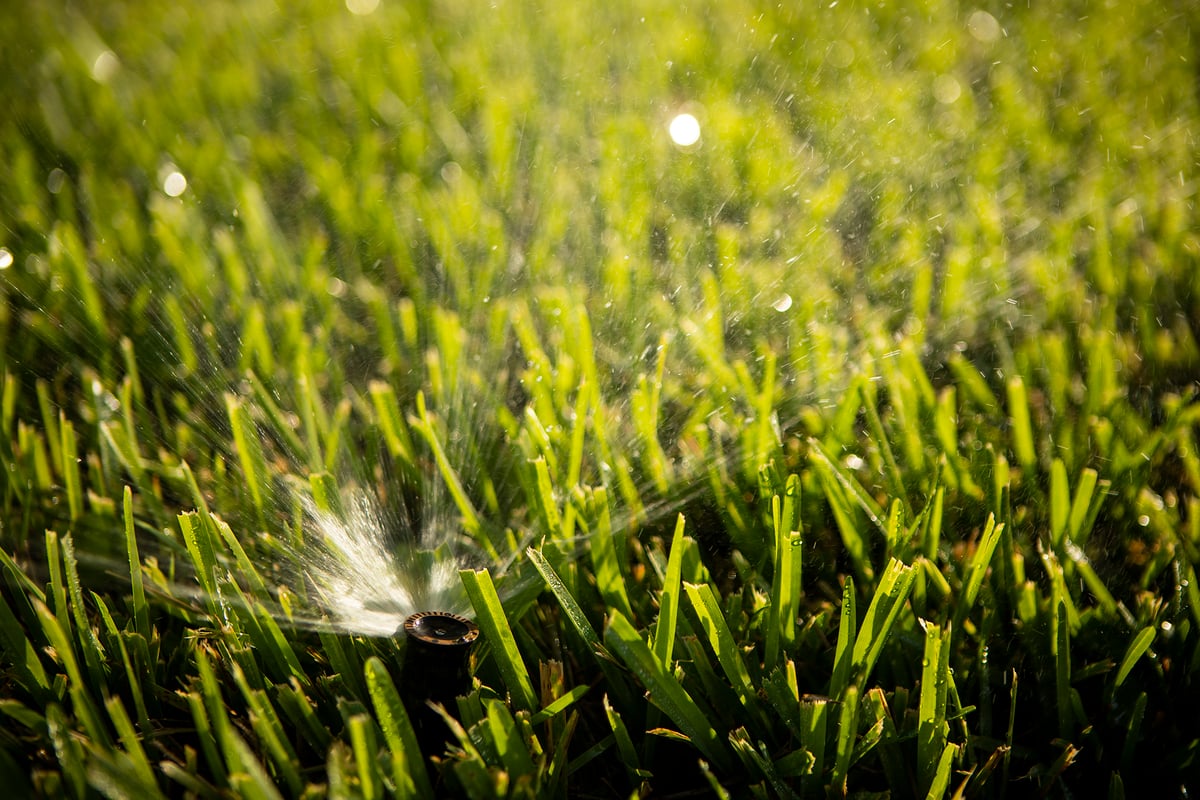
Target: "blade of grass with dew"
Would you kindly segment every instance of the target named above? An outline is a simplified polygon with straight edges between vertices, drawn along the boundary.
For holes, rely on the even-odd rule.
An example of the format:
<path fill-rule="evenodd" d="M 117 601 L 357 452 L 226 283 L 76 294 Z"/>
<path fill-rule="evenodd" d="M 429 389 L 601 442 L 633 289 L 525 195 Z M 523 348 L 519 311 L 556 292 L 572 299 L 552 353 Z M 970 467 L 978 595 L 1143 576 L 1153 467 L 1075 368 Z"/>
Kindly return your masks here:
<path fill-rule="evenodd" d="M 857 686 L 851 685 L 846 688 L 842 698 L 835 743 L 834 763 L 831 771 L 830 782 L 831 791 L 840 796 L 846 796 L 848 772 L 857 736 L 859 701 L 859 690 Z"/>
<path fill-rule="evenodd" d="M 83 503 L 82 482 L 79 464 L 77 439 L 73 423 L 66 418 L 65 413 L 60 412 L 61 452 L 60 459 L 62 466 L 62 474 L 68 503 L 69 517 L 72 522 L 76 520 L 83 514 Z"/>
<path fill-rule="evenodd" d="M 853 580 L 848 574 L 844 579 L 842 603 L 839 618 L 838 636 L 835 647 L 833 668 L 830 679 L 829 696 L 839 700 L 850 683 L 854 659 L 853 654 L 856 648 L 857 624 L 855 589 Z"/>
<path fill-rule="evenodd" d="M 354 714 L 346 721 L 358 779 L 358 786 L 365 800 L 375 800 L 384 796 L 384 787 L 379 763 L 374 724 L 367 714 Z"/>
<path fill-rule="evenodd" d="M 395 685 L 386 667 L 378 657 L 372 656 L 365 664 L 365 679 L 374 709 L 390 753 L 395 790 L 399 796 L 414 798 L 432 796 L 432 790 L 414 729 Z"/>
<path fill-rule="evenodd" d="M 872 671 L 897 619 L 904 608 L 915 579 L 915 569 L 893 558 L 882 574 L 854 642 L 854 669 L 858 681 L 865 683 Z"/>
<path fill-rule="evenodd" d="M 595 525 L 589 543 L 594 573 L 598 590 L 608 605 L 616 608 L 630 618 L 634 617 L 630 604 L 623 575 L 620 566 L 620 558 L 615 547 L 607 493 L 603 488 L 599 487 L 593 491 L 593 506 L 596 514 Z"/>
<path fill-rule="evenodd" d="M 820 790 L 823 780 L 831 705 L 835 704 L 829 698 L 817 695 L 805 695 L 800 700 L 800 714 L 802 727 L 801 746 L 813 755 L 813 765 L 811 773 L 802 780 L 802 786 L 806 794 Z"/>
<path fill-rule="evenodd" d="M 1003 524 L 997 525 L 994 516 L 989 515 L 984 531 L 971 559 L 966 583 L 961 596 L 955 605 L 954 616 L 954 627 L 959 628 L 974 606 L 991 561 L 1005 528 Z"/>
<path fill-rule="evenodd" d="M 959 752 L 959 745 L 947 742 L 940 756 L 928 791 L 926 795 L 926 800 L 939 800 L 944 797 L 949 786 L 953 764 Z"/>
<path fill-rule="evenodd" d="M 125 669 L 126 677 L 138 716 L 138 722 L 144 737 L 150 740 L 153 736 L 153 731 L 146 705 L 146 698 L 142 688 L 142 681 L 134 667 L 125 643 L 126 637 L 117 627 L 102 597 L 94 592 L 90 592 L 93 601 L 100 614 L 109 637 L 110 647 L 115 644 L 121 658 L 121 663 Z M 131 638 L 135 641 L 140 641 L 140 637 L 135 634 Z"/>
<path fill-rule="evenodd" d="M 72 797 L 83 798 L 87 796 L 86 791 L 87 784 L 86 763 L 82 737 L 74 735 L 75 730 L 62 707 L 57 702 L 51 702 L 46 707 L 45 719 L 48 737 L 66 785 Z"/>
<path fill-rule="evenodd" d="M 902 474 L 891 448 L 890 441 L 879 414 L 875 396 L 876 388 L 874 382 L 862 382 L 859 387 L 868 424 L 872 437 L 872 441 L 879 450 L 884 462 L 884 475 L 887 482 L 889 491 L 894 499 L 899 499 L 904 505 L 906 517 L 911 518 L 913 514 L 908 502 Z M 882 515 L 876 514 L 876 521 Z"/>
<path fill-rule="evenodd" d="M 1149 648 L 1155 637 L 1155 629 L 1152 625 L 1141 629 L 1131 642 L 1122 659 L 1114 680 L 1114 687 L 1121 687 L 1136 663 Z"/>
<path fill-rule="evenodd" d="M 1055 693 L 1060 737 L 1069 741 L 1074 727 L 1074 720 L 1070 681 L 1071 677 L 1070 636 L 1067 611 L 1065 603 L 1061 601 L 1055 605 L 1050 627 L 1051 653 L 1055 668 Z"/>
<path fill-rule="evenodd" d="M 786 800 L 798 800 L 799 796 L 787 784 L 780 776 L 775 769 L 774 763 L 757 750 L 745 727 L 735 729 L 729 734 L 729 741 L 731 748 L 749 772 L 761 775 L 771 787 L 777 796 Z"/>
<path fill-rule="evenodd" d="M 86 683 L 67 633 L 57 618 L 42 602 L 34 600 L 34 607 L 42 629 L 49 643 L 53 648 L 67 676 L 67 687 L 72 703 L 72 712 L 80 720 L 87 735 L 100 746 L 107 747 L 111 745 L 107 730 L 102 723 L 96 706 L 88 692 Z"/>
<path fill-rule="evenodd" d="M 796 619 L 800 601 L 802 580 L 802 535 L 800 529 L 801 486 L 799 477 L 793 474 L 788 477 L 782 504 L 777 495 L 773 500 L 773 515 L 775 538 L 775 560 L 772 581 L 772 599 L 768 624 L 765 663 L 770 666 L 778 663 L 782 653 L 789 652 L 795 641 Z"/>
<path fill-rule="evenodd" d="M 730 765 L 728 754 L 704 713 L 677 680 L 661 663 L 645 644 L 631 623 L 616 611 L 611 611 L 605 633 L 605 640 L 609 647 L 635 674 L 649 693 L 651 701 L 671 719 L 707 759 L 724 769 Z"/>
<path fill-rule="evenodd" d="M 261 516 L 273 497 L 266 459 L 261 446 L 259 434 L 249 417 L 241 400 L 235 395 L 227 392 L 225 399 L 228 416 L 242 470 L 255 508 Z"/>
<path fill-rule="evenodd" d="M 1101 481 L 1096 470 L 1087 467 L 1081 472 L 1072 503 L 1067 525 L 1067 532 L 1072 541 L 1081 545 L 1085 542 L 1109 487 L 1110 481 Z M 1101 489 L 1097 494 L 1096 488 Z"/>
<path fill-rule="evenodd" d="M 679 600 L 681 590 L 685 519 L 682 513 L 677 518 L 668 559 L 667 567 L 659 600 L 659 610 L 653 639 L 654 653 L 664 670 L 670 670 L 677 625 Z"/>
<path fill-rule="evenodd" d="M 757 695 L 753 681 L 711 587 L 707 584 L 684 583 L 684 588 L 702 629 L 726 676 L 744 704 L 751 709 L 756 708 Z"/>
<path fill-rule="evenodd" d="M 485 720 L 490 735 L 488 737 L 494 745 L 501 764 L 509 774 L 511 779 L 519 781 L 523 778 L 533 779 L 537 771 L 533 758 L 516 721 L 503 703 L 496 700 L 485 700 Z"/>
<path fill-rule="evenodd" d="M 259 744 L 274 766 L 276 775 L 282 777 L 282 781 L 294 796 L 303 790 L 304 783 L 296 766 L 299 760 L 288 735 L 264 691 L 250 686 L 241 667 L 233 663 L 230 671 L 238 688 L 246 702 L 250 724 Z"/>
<path fill-rule="evenodd" d="M 374 408 L 376 422 L 388 447 L 388 452 L 407 466 L 416 463 L 411 435 L 393 388 L 389 385 L 380 381 L 373 381 L 367 389 Z"/>
<path fill-rule="evenodd" d="M 565 584 L 541 551 L 527 547 L 526 554 L 559 603 L 572 626 L 587 645 L 590 653 L 594 656 L 606 653 L 606 649 L 575 599 L 570 593 Z"/>
<path fill-rule="evenodd" d="M 608 723 L 622 763 L 627 773 L 631 785 L 637 786 L 642 779 L 652 777 L 651 773 L 641 768 L 639 756 L 623 719 L 619 712 L 615 710 L 606 694 L 603 699 L 603 706 Z"/>
<path fill-rule="evenodd" d="M 153 770 L 148 760 L 140 738 L 120 698 L 115 696 L 106 699 L 105 704 L 107 711 L 120 740 L 133 765 L 134 773 L 142 787 L 142 791 L 147 791 L 160 796 Z"/>
<path fill-rule="evenodd" d="M 1019 464 L 1026 470 L 1033 470 L 1037 464 L 1037 458 L 1030 413 L 1028 399 L 1024 382 L 1019 375 L 1014 375 L 1007 382 L 1007 393 L 1008 407 L 1012 429 L 1013 448 Z"/>
<path fill-rule="evenodd" d="M 1070 493 L 1067 473 L 1065 465 L 1061 459 L 1057 458 L 1051 463 L 1050 486 L 1050 530 L 1051 540 L 1056 548 L 1061 547 L 1064 536 L 1067 530 L 1068 519 L 1070 512 Z"/>
<path fill-rule="evenodd" d="M 949 729 L 946 720 L 946 703 L 949 681 L 949 667 L 951 628 L 943 629 L 934 624 L 925 622 L 925 641 L 920 689 L 917 737 L 917 756 L 920 785 L 928 787 L 933 785 L 946 744 Z"/>
<path fill-rule="evenodd" d="M 506 616 L 487 569 L 479 570 L 463 570 L 459 573 L 475 613 L 479 627 L 492 646 L 493 657 L 516 706 L 520 709 L 532 712 L 536 709 L 536 697 L 529 675 L 512 634 L 511 625 Z"/>
<path fill-rule="evenodd" d="M 134 621 L 134 629 L 146 644 L 150 643 L 151 637 L 148 607 L 145 594 L 140 556 L 134 526 L 132 489 L 126 485 L 123 492 L 123 509 L 124 527 L 131 583 L 132 616 Z"/>
<path fill-rule="evenodd" d="M 867 692 L 864 700 L 868 713 L 877 720 L 876 724 L 879 730 L 878 753 L 889 787 L 906 787 L 909 783 L 909 777 L 905 765 L 904 753 L 899 742 L 899 737 L 884 690 L 879 687 L 874 687 Z"/>

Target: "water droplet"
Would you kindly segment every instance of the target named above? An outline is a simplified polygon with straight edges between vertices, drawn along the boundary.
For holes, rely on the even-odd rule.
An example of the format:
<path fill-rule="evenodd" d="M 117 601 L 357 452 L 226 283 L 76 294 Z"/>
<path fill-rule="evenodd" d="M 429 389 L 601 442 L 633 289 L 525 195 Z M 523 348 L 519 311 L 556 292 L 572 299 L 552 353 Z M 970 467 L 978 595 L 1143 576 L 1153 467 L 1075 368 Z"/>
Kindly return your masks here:
<path fill-rule="evenodd" d="M 0 270 L 8 269 L 14 262 L 14 257 L 9 249 L 0 247 Z"/>
<path fill-rule="evenodd" d="M 784 293 L 771 305 L 776 311 L 781 313 L 785 312 L 791 308 L 793 303 L 792 297 L 788 293 Z"/>
<path fill-rule="evenodd" d="M 187 181 L 185 176 L 176 170 L 172 170 L 166 176 L 163 181 L 163 189 L 164 193 L 171 197 L 178 197 L 187 189 Z"/>
<path fill-rule="evenodd" d="M 968 30 L 972 37 L 981 42 L 986 43 L 994 42 L 1001 36 L 1002 30 L 997 20 L 989 12 L 982 10 L 976 10 L 969 16 L 967 24 Z"/>
<path fill-rule="evenodd" d="M 50 171 L 47 177 L 46 187 L 49 192 L 56 195 L 62 190 L 67 178 L 66 172 L 60 168 L 56 167 Z"/>
<path fill-rule="evenodd" d="M 110 50 L 107 49 L 100 52 L 95 59 L 93 63 L 91 73 L 94 80 L 101 83 L 107 82 L 119 69 L 120 63 L 115 54 Z"/>
<path fill-rule="evenodd" d="M 1142 515 L 1138 517 L 1137 522 L 1139 526 L 1144 527 L 1149 526 L 1150 519 L 1148 515 Z"/>
<path fill-rule="evenodd" d="M 936 100 L 943 104 L 951 104 L 958 100 L 961 95 L 961 86 L 958 80 L 951 75 L 945 74 L 939 76 L 934 80 L 933 87 L 933 94 Z"/>
<path fill-rule="evenodd" d="M 698 119 L 690 113 L 680 113 L 672 119 L 669 126 L 669 134 L 673 142 L 682 147 L 689 147 L 696 144 L 700 138 L 700 125 Z"/>
<path fill-rule="evenodd" d="M 353 14 L 363 16 L 373 13 L 379 7 L 379 0 L 345 0 L 346 8 Z"/>

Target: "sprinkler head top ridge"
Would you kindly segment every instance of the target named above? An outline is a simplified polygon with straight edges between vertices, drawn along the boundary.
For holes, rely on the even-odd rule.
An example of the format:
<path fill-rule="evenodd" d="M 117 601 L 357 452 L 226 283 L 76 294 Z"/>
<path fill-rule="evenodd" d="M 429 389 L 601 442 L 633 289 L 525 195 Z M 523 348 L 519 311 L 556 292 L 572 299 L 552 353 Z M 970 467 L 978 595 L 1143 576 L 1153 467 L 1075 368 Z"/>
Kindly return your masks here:
<path fill-rule="evenodd" d="M 403 624 L 403 630 L 407 636 L 426 645 L 451 648 L 468 648 L 478 639 L 479 629 L 473 622 L 459 615 L 447 612 L 425 611 L 410 615 Z"/>

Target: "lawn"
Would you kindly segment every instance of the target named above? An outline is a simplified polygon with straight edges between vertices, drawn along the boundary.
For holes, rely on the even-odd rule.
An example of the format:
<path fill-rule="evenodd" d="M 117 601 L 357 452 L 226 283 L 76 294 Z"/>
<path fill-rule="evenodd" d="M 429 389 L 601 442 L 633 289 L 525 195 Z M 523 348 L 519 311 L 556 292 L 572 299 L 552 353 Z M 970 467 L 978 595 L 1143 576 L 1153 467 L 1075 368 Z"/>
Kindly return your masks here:
<path fill-rule="evenodd" d="M 11 796 L 196 797 L 1187 797 L 1200 788 L 1200 219 L 1196 210 L 1200 124 L 1200 6 L 1187 2 L 941 3 L 570 3 L 361 0 L 164 3 L 47 0 L 0 7 L 0 563 L 0 778 Z M 420 610 L 461 613 L 481 629 L 456 698 L 431 710 L 403 620 Z M 698 126 L 698 142 L 677 139 L 685 114 Z"/>

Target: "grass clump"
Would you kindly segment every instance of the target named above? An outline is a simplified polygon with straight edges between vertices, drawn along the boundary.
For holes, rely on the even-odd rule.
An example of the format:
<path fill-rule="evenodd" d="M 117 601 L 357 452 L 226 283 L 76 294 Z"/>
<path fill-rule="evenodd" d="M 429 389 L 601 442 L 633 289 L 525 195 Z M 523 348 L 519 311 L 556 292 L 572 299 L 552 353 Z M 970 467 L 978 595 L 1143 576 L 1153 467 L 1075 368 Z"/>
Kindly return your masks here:
<path fill-rule="evenodd" d="M 270 5 L 261 1 L 180 8 L 56 3 L 0 11 L 20 39 L 3 52 L 0 205 L 0 503 L 0 773 L 16 793 L 58 796 L 600 796 L 712 792 L 720 796 L 1182 796 L 1196 787 L 1200 594 L 1200 402 L 1200 233 L 1195 224 L 1195 12 L 1146 4 L 1013 8 L 713 5 L 578 8 L 513 1 L 484 8 L 446 2 Z M 430 607 L 472 615 L 484 631 L 468 689 L 446 713 L 448 746 L 421 749 L 395 629 L 406 614 Z M 669 120 L 687 111 L 702 125 L 698 145 L 673 145 Z"/>

